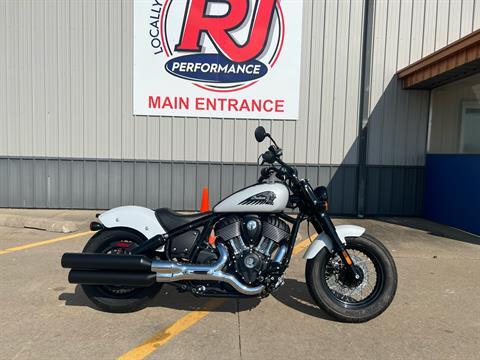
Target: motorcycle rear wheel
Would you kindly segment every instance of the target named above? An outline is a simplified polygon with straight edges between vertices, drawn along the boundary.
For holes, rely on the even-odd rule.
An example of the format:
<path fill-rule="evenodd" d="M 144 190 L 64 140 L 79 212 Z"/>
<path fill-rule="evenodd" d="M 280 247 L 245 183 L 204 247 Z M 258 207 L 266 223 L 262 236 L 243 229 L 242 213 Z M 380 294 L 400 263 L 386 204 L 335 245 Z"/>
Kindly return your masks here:
<path fill-rule="evenodd" d="M 309 292 L 319 307 L 332 317 L 344 322 L 360 323 L 365 322 L 378 316 L 385 311 L 393 300 L 397 286 L 397 273 L 394 260 L 384 245 L 373 237 L 365 234 L 360 237 L 346 239 L 347 243 L 346 247 L 354 263 L 363 275 L 360 283 L 353 283 L 348 278 L 339 257 L 335 254 L 331 254 L 325 247 L 312 259 L 308 260 L 306 266 L 306 279 Z"/>
<path fill-rule="evenodd" d="M 149 287 L 132 288 L 116 286 L 107 286 L 91 285 L 81 284 L 81 288 L 90 301 L 97 306 L 100 310 L 113 313 L 124 313 L 137 311 L 146 307 L 153 297 L 158 293 L 161 288 L 162 284 L 155 284 Z M 84 253 L 104 253 L 109 254 L 113 253 L 122 254 L 128 254 L 128 249 L 138 246 L 146 240 L 144 237 L 132 231 L 120 229 L 108 229 L 96 233 L 87 243 L 83 250 Z"/>

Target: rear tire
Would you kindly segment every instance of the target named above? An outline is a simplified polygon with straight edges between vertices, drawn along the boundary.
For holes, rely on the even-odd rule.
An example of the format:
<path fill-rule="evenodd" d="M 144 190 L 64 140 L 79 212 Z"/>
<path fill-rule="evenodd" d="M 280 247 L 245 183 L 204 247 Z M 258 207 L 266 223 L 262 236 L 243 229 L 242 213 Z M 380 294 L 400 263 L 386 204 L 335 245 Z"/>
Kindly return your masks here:
<path fill-rule="evenodd" d="M 100 310 L 113 313 L 124 313 L 137 311 L 146 307 L 153 297 L 159 292 L 162 284 L 154 284 L 153 286 L 142 288 L 126 288 L 109 286 L 87 285 L 82 283 L 81 288 L 85 294 Z M 110 253 L 118 249 L 123 249 L 123 246 L 119 248 L 118 243 L 126 243 L 133 247 L 138 246 L 147 240 L 142 236 L 132 231 L 120 229 L 107 229 L 96 233 L 88 242 L 82 251 L 85 253 Z"/>
<path fill-rule="evenodd" d="M 335 278 L 331 278 L 332 263 L 335 259 L 335 254 L 330 254 L 327 248 L 323 248 L 314 258 L 307 261 L 306 268 L 306 279 L 309 292 L 319 307 L 331 316 L 341 321 L 356 323 L 365 322 L 378 316 L 386 310 L 394 298 L 397 286 L 397 273 L 394 260 L 384 245 L 373 237 L 365 234 L 357 238 L 347 238 L 347 249 L 350 255 L 354 252 L 363 253 L 373 264 L 371 268 L 375 270 L 375 285 L 371 287 L 371 293 L 367 293 L 365 299 L 353 299 L 351 294 L 342 298 L 341 291 L 360 293 L 357 289 L 361 289 L 363 294 L 364 287 L 345 287 L 341 282 L 337 289 L 331 289 L 328 282 Z M 352 257 L 354 264 L 356 259 Z"/>

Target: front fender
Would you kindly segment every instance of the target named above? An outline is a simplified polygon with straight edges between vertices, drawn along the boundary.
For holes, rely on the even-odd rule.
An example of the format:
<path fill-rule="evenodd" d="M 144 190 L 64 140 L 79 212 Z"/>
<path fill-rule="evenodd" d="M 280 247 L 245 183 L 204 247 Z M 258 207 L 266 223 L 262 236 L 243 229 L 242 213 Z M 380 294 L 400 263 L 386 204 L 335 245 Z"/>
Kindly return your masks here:
<path fill-rule="evenodd" d="M 164 234 L 165 231 L 158 221 L 153 210 L 147 208 L 136 206 L 123 206 L 121 207 L 114 208 L 103 213 L 98 217 L 99 221 L 107 228 L 121 227 L 134 229 L 144 235 L 148 239 L 160 234 Z"/>
<path fill-rule="evenodd" d="M 323 231 L 310 245 L 304 255 L 303 258 L 307 260 L 313 258 L 320 252 L 323 247 L 327 247 L 329 251 L 333 251 L 333 242 L 331 238 Z M 345 237 L 357 237 L 361 236 L 365 232 L 365 228 L 359 226 L 353 225 L 340 225 L 336 227 L 336 231 L 341 241 L 346 244 Z"/>

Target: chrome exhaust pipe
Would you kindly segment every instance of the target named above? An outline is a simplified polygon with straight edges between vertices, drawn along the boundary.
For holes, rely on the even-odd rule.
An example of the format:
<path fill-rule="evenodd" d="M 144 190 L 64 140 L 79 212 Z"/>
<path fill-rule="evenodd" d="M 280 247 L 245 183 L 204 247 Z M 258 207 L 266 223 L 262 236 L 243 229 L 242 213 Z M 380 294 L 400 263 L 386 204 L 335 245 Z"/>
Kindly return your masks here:
<path fill-rule="evenodd" d="M 156 282 L 172 282 L 186 280 L 206 280 L 224 282 L 230 285 L 239 292 L 246 295 L 256 295 L 260 293 L 264 290 L 264 286 L 250 287 L 245 285 L 233 276 L 229 274 L 222 272 L 222 269 L 226 264 L 229 258 L 227 248 L 222 244 L 217 242 L 217 248 L 219 252 L 219 259 L 214 263 L 206 265 L 188 264 L 177 263 L 169 261 L 154 260 L 152 261 L 151 270 L 156 273 Z"/>

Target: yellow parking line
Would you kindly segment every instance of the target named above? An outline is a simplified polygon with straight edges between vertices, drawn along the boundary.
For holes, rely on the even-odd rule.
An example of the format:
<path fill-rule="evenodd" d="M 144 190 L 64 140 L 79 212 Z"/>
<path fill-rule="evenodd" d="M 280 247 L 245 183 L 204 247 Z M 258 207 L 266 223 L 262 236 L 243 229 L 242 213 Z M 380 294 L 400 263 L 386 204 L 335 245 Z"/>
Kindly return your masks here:
<path fill-rule="evenodd" d="M 193 311 L 184 316 L 165 329 L 158 332 L 138 346 L 119 357 L 118 360 L 132 360 L 143 359 L 163 345 L 170 341 L 174 337 L 191 327 L 210 313 L 206 310 L 202 310 L 200 311 Z M 210 301 L 206 304 L 206 308 L 213 309 L 219 306 L 225 300 L 215 299 Z"/>
<path fill-rule="evenodd" d="M 158 332 L 138 346 L 119 357 L 118 360 L 137 360 L 144 359 L 159 348 L 167 343 L 176 336 L 194 325 L 209 314 L 209 311 L 203 310 L 199 311 L 193 311 L 184 316 L 165 329 Z M 297 254 L 306 248 L 317 235 L 316 234 L 306 239 L 294 247 L 292 254 Z M 224 300 L 218 299 L 213 299 L 207 303 L 206 308 L 213 309 L 217 307 L 224 302 Z"/>
<path fill-rule="evenodd" d="M 47 240 L 37 242 L 19 246 L 8 248 L 4 250 L 0 250 L 0 255 L 15 252 L 32 248 L 45 245 L 51 244 L 57 242 L 71 239 L 91 234 L 93 233 L 92 231 L 88 231 L 86 232 L 78 233 L 59 237 Z"/>
<path fill-rule="evenodd" d="M 315 234 L 311 236 L 295 246 L 292 252 L 293 255 L 295 255 L 307 248 L 310 244 L 317 236 L 317 234 Z"/>

